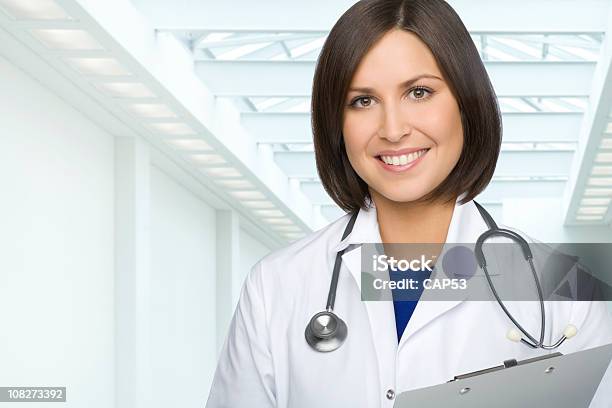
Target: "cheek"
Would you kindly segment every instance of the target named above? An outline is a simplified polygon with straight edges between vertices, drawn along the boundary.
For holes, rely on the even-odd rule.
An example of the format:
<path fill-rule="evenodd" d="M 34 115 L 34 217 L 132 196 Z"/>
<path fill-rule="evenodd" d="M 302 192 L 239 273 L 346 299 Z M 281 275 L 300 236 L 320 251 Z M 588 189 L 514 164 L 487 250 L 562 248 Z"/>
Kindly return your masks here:
<path fill-rule="evenodd" d="M 365 118 L 369 115 L 350 113 L 346 115 L 343 126 L 343 132 L 345 145 L 349 156 L 356 156 L 361 151 L 365 151 L 368 143 L 373 133 L 373 122 L 372 118 Z"/>
<path fill-rule="evenodd" d="M 463 135 L 460 112 L 454 100 L 450 100 L 440 104 L 436 108 L 432 109 L 423 117 L 427 122 L 427 128 L 429 128 L 431 137 L 439 144 L 454 144 L 462 143 Z"/>
<path fill-rule="evenodd" d="M 452 113 L 451 118 L 449 118 L 449 127 L 448 131 L 449 137 L 449 143 L 457 150 L 456 154 L 460 153 L 463 146 L 463 132 L 460 114 L 458 110 Z"/>

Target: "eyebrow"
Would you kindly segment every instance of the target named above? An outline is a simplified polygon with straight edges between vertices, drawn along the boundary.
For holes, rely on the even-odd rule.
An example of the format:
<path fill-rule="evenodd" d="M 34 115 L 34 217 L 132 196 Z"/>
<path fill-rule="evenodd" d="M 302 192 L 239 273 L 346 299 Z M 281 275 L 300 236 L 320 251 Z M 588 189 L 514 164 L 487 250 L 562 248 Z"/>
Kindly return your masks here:
<path fill-rule="evenodd" d="M 421 79 L 426 78 L 436 79 L 440 80 L 442 79 L 437 76 L 429 74 L 422 74 L 401 83 L 398 87 L 400 88 L 404 88 L 409 86 Z M 373 93 L 375 89 L 367 87 L 357 87 L 355 88 L 349 88 L 348 92 L 356 92 Z"/>

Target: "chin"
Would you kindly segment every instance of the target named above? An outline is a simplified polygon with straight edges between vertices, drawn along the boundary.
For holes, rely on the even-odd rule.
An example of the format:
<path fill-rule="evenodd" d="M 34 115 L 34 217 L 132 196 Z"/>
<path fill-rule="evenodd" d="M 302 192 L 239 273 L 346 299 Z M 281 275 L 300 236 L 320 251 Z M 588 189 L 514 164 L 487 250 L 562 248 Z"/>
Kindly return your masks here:
<path fill-rule="evenodd" d="M 398 191 L 396 189 L 392 191 L 383 191 L 382 193 L 378 190 L 380 195 L 387 199 L 387 200 L 399 203 L 412 202 L 418 200 L 423 197 L 424 197 L 427 192 L 425 189 L 421 190 L 419 189 L 415 191 L 405 192 Z"/>

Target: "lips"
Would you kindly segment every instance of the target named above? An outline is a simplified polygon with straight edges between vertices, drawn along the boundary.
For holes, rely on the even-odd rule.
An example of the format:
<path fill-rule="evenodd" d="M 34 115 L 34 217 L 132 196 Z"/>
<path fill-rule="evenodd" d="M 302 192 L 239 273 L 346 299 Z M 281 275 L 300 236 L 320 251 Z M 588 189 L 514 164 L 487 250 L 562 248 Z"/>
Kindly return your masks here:
<path fill-rule="evenodd" d="M 430 149 L 431 148 L 423 147 L 413 147 L 411 148 L 406 148 L 398 150 L 385 150 L 377 153 L 376 156 L 394 156 L 405 155 L 416 152 L 422 150 Z"/>
<path fill-rule="evenodd" d="M 379 162 L 383 169 L 395 173 L 400 173 L 408 171 L 419 164 L 427 154 L 430 149 L 422 149 L 425 151 L 422 153 L 414 152 L 407 155 L 393 156 L 376 156 Z"/>
<path fill-rule="evenodd" d="M 396 154 L 392 155 L 382 154 L 375 157 L 388 165 L 393 165 L 397 166 L 410 164 L 410 163 L 415 161 L 422 156 L 428 152 L 429 148 L 426 148 L 418 150 L 414 150 L 410 153 L 404 154 Z"/>

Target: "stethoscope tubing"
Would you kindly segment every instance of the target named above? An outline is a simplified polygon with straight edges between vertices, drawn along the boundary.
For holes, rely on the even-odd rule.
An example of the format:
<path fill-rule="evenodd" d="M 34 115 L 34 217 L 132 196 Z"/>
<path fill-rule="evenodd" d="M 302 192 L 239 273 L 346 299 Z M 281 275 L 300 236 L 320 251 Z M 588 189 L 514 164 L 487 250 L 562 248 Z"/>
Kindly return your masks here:
<path fill-rule="evenodd" d="M 474 202 L 489 229 L 479 236 L 474 249 L 476 260 L 485 273 L 486 279 L 494 297 L 505 314 L 514 325 L 527 339 L 521 337 L 520 341 L 529 347 L 535 349 L 539 348 L 549 350 L 556 349 L 571 335 L 566 331 L 557 342 L 551 345 L 544 344 L 544 340 L 546 324 L 546 317 L 542 287 L 533 263 L 533 256 L 529 245 L 526 240 L 516 233 L 507 229 L 499 228 L 488 212 L 479 203 Z M 502 301 L 493 283 L 487 268 L 487 263 L 483 251 L 483 245 L 486 240 L 495 236 L 501 236 L 506 237 L 519 244 L 522 250 L 525 259 L 529 265 L 537 288 L 540 310 L 540 336 L 538 341 L 514 318 Z M 327 352 L 335 350 L 343 344 L 347 336 L 347 324 L 334 313 L 334 309 L 342 257 L 347 248 L 344 248 L 336 254 L 325 310 L 314 315 L 307 326 L 305 332 L 306 341 L 314 349 L 321 352 Z M 352 215 L 345 229 L 341 240 L 345 239 L 352 230 L 359 212 L 357 209 Z M 320 323 L 325 319 L 325 324 Z M 334 322 L 329 325 L 330 320 Z"/>
<path fill-rule="evenodd" d="M 488 212 L 478 203 L 473 201 L 490 229 L 484 232 L 477 240 L 474 251 L 478 263 L 485 273 L 489 286 L 497 302 L 506 315 L 515 326 L 528 340 L 521 338 L 520 341 L 529 347 L 535 349 L 539 348 L 550 350 L 558 348 L 567 338 L 565 334 L 555 343 L 551 345 L 544 344 L 544 339 L 546 324 L 546 315 L 541 284 L 533 263 L 533 255 L 529 245 L 525 239 L 513 231 L 506 229 L 499 228 Z M 521 248 L 525 259 L 528 263 L 534 280 L 536 284 L 540 309 L 540 336 L 538 341 L 525 329 L 518 322 L 507 309 L 496 290 L 486 266 L 486 260 L 482 248 L 485 241 L 494 236 L 503 236 L 508 238 L 517 243 Z"/>
<path fill-rule="evenodd" d="M 336 256 L 329 290 L 327 299 L 326 308 L 327 312 L 332 312 L 334 308 L 340 269 L 342 260 L 342 256 L 346 250 L 345 248 L 338 252 Z M 358 215 L 358 211 L 355 211 L 346 227 L 341 240 L 344 240 L 352 230 Z"/>

